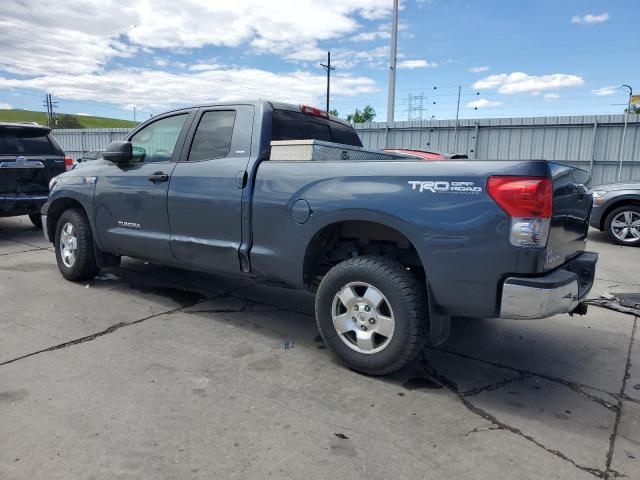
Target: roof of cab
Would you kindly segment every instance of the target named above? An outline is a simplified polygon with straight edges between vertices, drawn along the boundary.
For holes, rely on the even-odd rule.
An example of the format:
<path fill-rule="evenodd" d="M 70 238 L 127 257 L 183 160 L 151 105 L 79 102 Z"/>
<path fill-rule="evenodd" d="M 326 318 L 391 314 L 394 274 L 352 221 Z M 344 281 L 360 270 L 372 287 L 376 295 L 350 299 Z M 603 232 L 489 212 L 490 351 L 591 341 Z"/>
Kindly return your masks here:
<path fill-rule="evenodd" d="M 262 106 L 267 105 L 274 110 L 287 110 L 301 113 L 301 104 L 297 104 L 273 101 L 265 100 L 239 100 L 237 101 L 217 102 L 213 103 L 193 105 L 186 107 L 165 112 L 161 114 L 168 113 L 175 111 L 181 111 L 196 108 L 223 106 L 245 105 Z M 343 119 L 329 113 L 329 119 L 347 126 L 351 126 L 351 124 Z"/>

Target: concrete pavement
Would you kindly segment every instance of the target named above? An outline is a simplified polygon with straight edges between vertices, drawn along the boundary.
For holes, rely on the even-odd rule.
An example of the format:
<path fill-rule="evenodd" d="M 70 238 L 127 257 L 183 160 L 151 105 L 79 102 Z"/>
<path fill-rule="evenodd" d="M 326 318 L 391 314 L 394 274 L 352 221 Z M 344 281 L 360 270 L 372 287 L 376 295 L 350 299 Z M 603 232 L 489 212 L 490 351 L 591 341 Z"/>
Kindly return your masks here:
<path fill-rule="evenodd" d="M 120 268 L 105 270 L 95 281 L 79 284 L 67 282 L 59 275 L 52 250 L 25 218 L 0 221 L 0 479 L 135 478 L 345 478 L 460 478 L 487 479 L 506 478 L 579 479 L 614 477 L 640 478 L 640 353 L 634 316 L 592 307 L 586 317 L 559 316 L 539 321 L 455 320 L 452 339 L 439 349 L 426 349 L 413 365 L 389 377 L 371 378 L 346 370 L 323 345 L 316 332 L 312 295 L 232 279 L 157 266 L 129 259 Z M 594 294 L 606 291 L 640 291 L 636 270 L 640 249 L 613 246 L 593 230 L 588 247 L 601 254 Z"/>

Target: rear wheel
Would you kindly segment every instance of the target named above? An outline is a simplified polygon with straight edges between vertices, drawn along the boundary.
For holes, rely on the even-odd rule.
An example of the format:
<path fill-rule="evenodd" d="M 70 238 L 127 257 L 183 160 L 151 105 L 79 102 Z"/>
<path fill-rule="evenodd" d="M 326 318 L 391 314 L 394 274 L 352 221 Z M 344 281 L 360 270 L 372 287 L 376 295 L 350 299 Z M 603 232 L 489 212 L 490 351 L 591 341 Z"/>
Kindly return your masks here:
<path fill-rule="evenodd" d="M 55 247 L 57 263 L 60 271 L 65 278 L 72 281 L 85 280 L 92 278 L 98 273 L 99 269 L 96 262 L 91 228 L 84 212 L 78 209 L 70 209 L 63 212 L 58 221 L 55 236 Z"/>
<path fill-rule="evenodd" d="M 384 375 L 399 369 L 413 359 L 420 351 L 424 344 L 427 320 L 425 291 L 417 280 L 403 265 L 392 259 L 384 257 L 363 256 L 344 261 L 331 269 L 322 280 L 316 296 L 316 318 L 321 335 L 326 343 L 346 365 L 357 371 L 372 375 Z"/>
<path fill-rule="evenodd" d="M 38 228 L 42 228 L 42 218 L 40 214 L 29 214 L 29 217 L 34 226 Z"/>
<path fill-rule="evenodd" d="M 640 245 L 640 206 L 630 205 L 626 205 L 615 209 L 607 215 L 605 222 L 605 228 L 612 241 L 620 245 L 631 246 L 636 246 Z"/>

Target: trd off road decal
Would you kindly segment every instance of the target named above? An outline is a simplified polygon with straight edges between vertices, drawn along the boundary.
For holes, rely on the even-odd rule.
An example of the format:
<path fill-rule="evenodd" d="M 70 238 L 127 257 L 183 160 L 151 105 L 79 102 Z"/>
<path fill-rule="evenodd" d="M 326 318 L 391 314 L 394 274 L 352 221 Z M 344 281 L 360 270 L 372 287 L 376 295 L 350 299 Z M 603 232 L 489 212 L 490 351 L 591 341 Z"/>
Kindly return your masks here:
<path fill-rule="evenodd" d="M 462 181 L 451 181 L 439 180 L 435 181 L 413 180 L 414 181 L 407 181 L 414 191 L 436 193 L 472 194 L 478 194 L 483 191 L 482 187 L 476 186 L 474 182 Z"/>

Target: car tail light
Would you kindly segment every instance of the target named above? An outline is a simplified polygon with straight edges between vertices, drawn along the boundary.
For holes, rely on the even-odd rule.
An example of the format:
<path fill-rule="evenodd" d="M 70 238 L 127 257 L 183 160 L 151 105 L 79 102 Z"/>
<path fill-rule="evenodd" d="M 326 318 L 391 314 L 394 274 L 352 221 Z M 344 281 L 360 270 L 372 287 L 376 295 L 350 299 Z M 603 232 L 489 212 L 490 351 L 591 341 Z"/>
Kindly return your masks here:
<path fill-rule="evenodd" d="M 515 176 L 491 176 L 487 182 L 487 191 L 497 204 L 511 217 L 510 236 L 510 243 L 516 246 L 541 247 L 545 246 L 548 238 L 553 196 L 552 182 L 550 178 Z"/>
<path fill-rule="evenodd" d="M 64 164 L 67 171 L 72 169 L 74 165 L 74 163 L 73 159 L 69 157 L 65 157 L 64 160 Z"/>
<path fill-rule="evenodd" d="M 304 113 L 319 117 L 325 118 L 329 118 L 329 115 L 327 111 L 314 107 L 306 105 L 300 105 L 300 109 L 302 113 Z"/>

